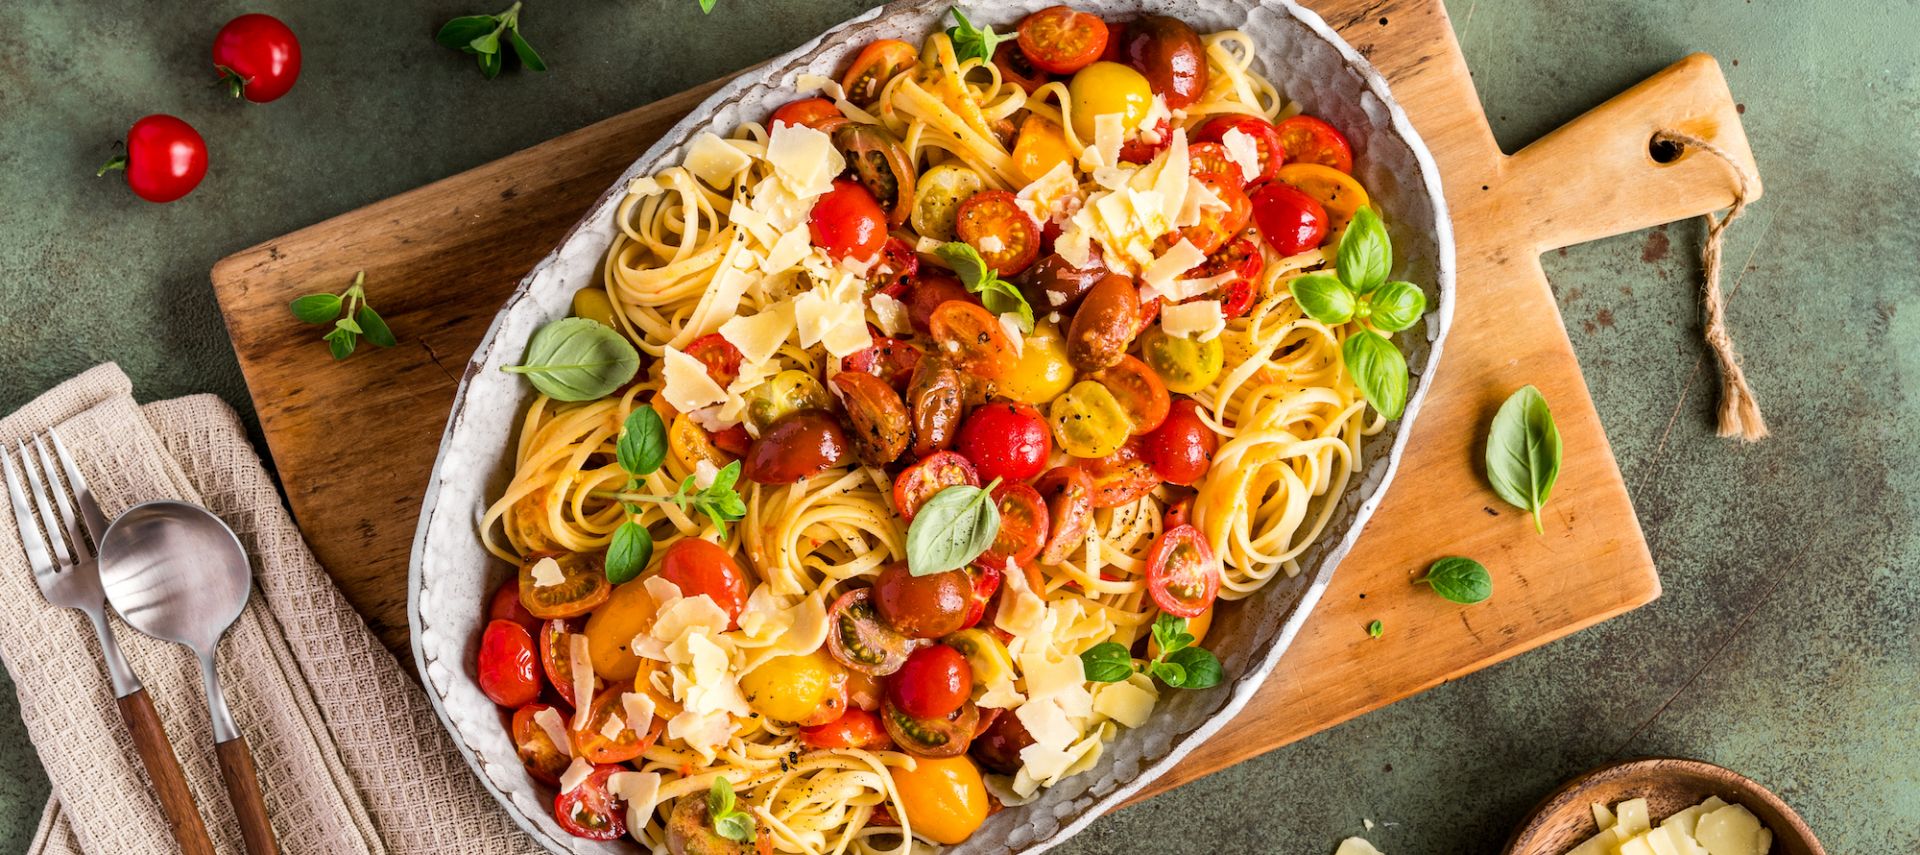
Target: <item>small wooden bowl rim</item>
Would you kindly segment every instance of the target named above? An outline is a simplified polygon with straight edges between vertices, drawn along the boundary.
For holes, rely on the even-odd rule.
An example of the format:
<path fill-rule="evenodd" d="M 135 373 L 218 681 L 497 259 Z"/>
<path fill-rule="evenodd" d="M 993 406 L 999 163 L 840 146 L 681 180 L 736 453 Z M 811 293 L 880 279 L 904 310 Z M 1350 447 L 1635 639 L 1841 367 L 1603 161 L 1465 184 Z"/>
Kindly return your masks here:
<path fill-rule="evenodd" d="M 1548 819 L 1574 804 L 1587 809 L 1589 801 L 1582 795 L 1598 782 L 1605 780 L 1656 780 L 1680 772 L 1721 782 L 1725 787 L 1740 792 L 1749 809 L 1764 806 L 1778 815 L 1780 822 L 1761 821 L 1775 834 L 1774 853 L 1783 851 L 1782 844 L 1788 840 L 1796 841 L 1811 855 L 1826 855 L 1826 851 L 1804 820 L 1783 800 L 1759 783 L 1725 767 L 1695 759 L 1674 757 L 1641 757 L 1604 765 L 1580 774 L 1562 784 L 1536 804 L 1510 838 L 1501 855 L 1565 855 L 1559 851 L 1548 852 L 1525 846 L 1539 845 L 1530 840 Z"/>

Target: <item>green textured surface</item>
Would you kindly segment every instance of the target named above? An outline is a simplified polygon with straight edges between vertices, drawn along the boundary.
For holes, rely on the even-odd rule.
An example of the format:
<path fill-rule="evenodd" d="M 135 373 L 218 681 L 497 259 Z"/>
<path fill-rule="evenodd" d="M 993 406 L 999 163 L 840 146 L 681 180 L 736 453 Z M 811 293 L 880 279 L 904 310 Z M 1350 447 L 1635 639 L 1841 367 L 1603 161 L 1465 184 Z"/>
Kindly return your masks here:
<path fill-rule="evenodd" d="M 1663 577 L 1666 596 L 1646 608 L 1105 818 L 1061 852 L 1323 852 L 1373 819 L 1372 839 L 1390 854 L 1493 852 L 1532 802 L 1567 776 L 1617 757 L 1671 752 L 1723 763 L 1770 785 L 1803 813 L 1833 853 L 1911 852 L 1920 818 L 1920 467 L 1920 408 L 1905 387 L 1920 380 L 1920 282 L 1912 233 L 1920 175 L 1920 8 L 1909 2 L 1461 0 L 1451 10 L 1496 135 L 1510 151 L 1692 50 L 1721 58 L 1767 181 L 1767 196 L 1733 232 L 1727 254 L 1732 323 L 1775 437 L 1748 448 L 1712 437 L 1713 375 L 1697 339 L 1697 222 L 1577 247 L 1547 259 L 1547 270 Z M 0 37 L 0 386 L 0 412 L 99 360 L 118 360 L 145 399 L 212 390 L 245 411 L 248 402 L 206 279 L 210 264 L 230 251 L 464 169 L 770 56 L 866 7 L 866 0 L 728 0 L 708 19 L 688 0 L 532 1 L 523 22 L 555 71 L 483 83 L 471 65 L 430 43 L 437 22 L 496 3 L 270 2 L 253 7 L 174 0 L 14 1 Z M 209 180 L 186 201 L 161 208 L 137 201 L 116 181 L 89 177 L 128 123 L 149 111 L 186 116 L 215 146 Z M 227 103 L 205 85 L 205 48 L 224 19 L 249 9 L 281 15 L 303 36 L 304 78 L 287 99 L 264 107 Z M 0 701 L 0 853 L 24 850 L 47 794 L 9 689 Z"/>

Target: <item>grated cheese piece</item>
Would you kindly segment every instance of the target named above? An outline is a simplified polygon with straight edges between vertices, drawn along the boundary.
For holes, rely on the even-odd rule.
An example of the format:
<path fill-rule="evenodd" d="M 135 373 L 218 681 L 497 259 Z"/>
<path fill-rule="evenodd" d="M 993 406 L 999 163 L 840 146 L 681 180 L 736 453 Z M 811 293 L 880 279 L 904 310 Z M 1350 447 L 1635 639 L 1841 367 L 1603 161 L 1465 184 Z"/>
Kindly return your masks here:
<path fill-rule="evenodd" d="M 558 709 L 551 707 L 546 707 L 537 711 L 533 717 L 534 723 L 542 729 L 563 756 L 572 756 L 571 742 Z"/>
<path fill-rule="evenodd" d="M 1258 144 L 1251 136 L 1234 127 L 1222 136 L 1221 143 L 1226 148 L 1229 158 L 1237 164 L 1242 175 L 1243 182 L 1251 182 L 1261 174 Z"/>
<path fill-rule="evenodd" d="M 661 394 L 666 401 L 680 412 L 690 412 L 727 400 L 727 393 L 707 374 L 706 364 L 669 344 L 663 353 L 662 370 L 664 382 Z"/>
<path fill-rule="evenodd" d="M 717 189 L 725 189 L 731 186 L 734 178 L 751 167 L 752 158 L 735 145 L 710 132 L 697 135 L 690 145 L 684 164 L 689 171 L 702 181 Z"/>
<path fill-rule="evenodd" d="M 1224 210 L 1231 207 L 1197 177 L 1191 177 L 1189 181 L 1187 192 L 1174 223 L 1176 228 L 1184 228 L 1199 224 L 1205 211 L 1209 209 Z"/>
<path fill-rule="evenodd" d="M 1157 696 L 1150 678 L 1136 672 L 1125 681 L 1103 684 L 1094 692 L 1093 712 L 1107 717 L 1129 728 L 1138 728 L 1147 721 L 1157 700 Z"/>
<path fill-rule="evenodd" d="M 753 315 L 733 317 L 720 326 L 718 332 L 726 340 L 740 350 L 744 362 L 759 363 L 769 361 L 786 342 L 794 327 L 793 305 L 786 300 L 765 308 Z"/>
<path fill-rule="evenodd" d="M 560 777 L 560 787 L 562 793 L 568 793 L 579 787 L 594 772 L 594 765 L 581 757 L 575 757 Z"/>
<path fill-rule="evenodd" d="M 630 828 L 642 829 L 646 827 L 659 800 L 659 792 L 662 782 L 661 776 L 655 772 L 622 771 L 610 775 L 608 779 L 608 791 L 628 804 L 628 822 Z"/>
<path fill-rule="evenodd" d="M 1006 247 L 1004 242 L 999 236 L 990 234 L 979 238 L 977 248 L 984 253 L 996 253 L 1004 251 Z"/>
<path fill-rule="evenodd" d="M 1038 179 L 1016 192 L 1016 203 L 1030 216 L 1040 223 L 1066 215 L 1065 207 L 1074 199 L 1079 187 L 1071 166 L 1063 160 Z"/>
<path fill-rule="evenodd" d="M 808 73 L 800 73 L 795 77 L 794 86 L 798 94 L 805 95 L 817 92 L 823 94 L 832 99 L 845 99 L 845 93 L 841 84 L 831 78 L 816 74 Z"/>
<path fill-rule="evenodd" d="M 762 273 L 773 274 L 788 270 L 798 265 L 811 252 L 810 235 L 807 230 L 796 226 L 783 233 L 769 249 L 767 254 L 758 265 Z"/>
<path fill-rule="evenodd" d="M 576 707 L 572 730 L 583 730 L 589 722 L 589 715 L 597 680 L 592 664 L 587 636 L 580 634 L 570 634 L 568 638 L 570 663 Z"/>
<path fill-rule="evenodd" d="M 1155 132 L 1161 121 L 1171 121 L 1171 114 L 1163 94 L 1155 94 L 1147 110 L 1135 126 L 1133 130 L 1141 135 L 1144 141 L 1150 144 L 1157 144 L 1160 140 L 1156 138 L 1152 139 L 1145 138 L 1147 134 Z"/>
<path fill-rule="evenodd" d="M 1163 331 L 1170 335 L 1202 341 L 1212 340 L 1225 330 L 1225 320 L 1218 300 L 1199 300 L 1162 307 L 1161 322 Z"/>
<path fill-rule="evenodd" d="M 1126 131 L 1122 115 L 1117 113 L 1098 115 L 1094 118 L 1095 135 L 1094 144 L 1085 148 L 1079 158 L 1082 170 L 1090 173 L 1100 168 L 1115 166 L 1119 163 L 1119 151 L 1123 144 Z"/>
<path fill-rule="evenodd" d="M 1018 313 L 1012 312 L 1005 312 L 998 316 L 999 324 L 1011 344 L 1016 357 L 1021 356 L 1023 352 L 1025 335 L 1022 330 L 1022 320 Z"/>
<path fill-rule="evenodd" d="M 530 574 L 536 588 L 543 588 L 562 584 L 565 580 L 565 576 L 555 559 L 551 557 L 543 557 L 531 567 Z"/>

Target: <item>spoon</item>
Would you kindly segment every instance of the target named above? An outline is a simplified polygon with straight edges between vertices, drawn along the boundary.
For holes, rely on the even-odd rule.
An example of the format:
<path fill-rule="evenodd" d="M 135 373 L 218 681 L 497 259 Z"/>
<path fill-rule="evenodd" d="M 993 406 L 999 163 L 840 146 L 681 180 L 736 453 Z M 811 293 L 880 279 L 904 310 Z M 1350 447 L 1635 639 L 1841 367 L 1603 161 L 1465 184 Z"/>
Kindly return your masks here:
<path fill-rule="evenodd" d="M 231 718 L 214 664 L 218 642 L 242 611 L 250 594 L 251 568 L 243 546 L 230 528 L 210 511 L 186 502 L 164 500 L 144 503 L 131 508 L 109 525 L 99 545 L 100 576 L 108 600 L 126 622 L 146 635 L 188 646 L 199 658 L 223 782 L 239 821 L 248 855 L 277 853 L 277 845 L 263 802 L 251 750 Z"/>

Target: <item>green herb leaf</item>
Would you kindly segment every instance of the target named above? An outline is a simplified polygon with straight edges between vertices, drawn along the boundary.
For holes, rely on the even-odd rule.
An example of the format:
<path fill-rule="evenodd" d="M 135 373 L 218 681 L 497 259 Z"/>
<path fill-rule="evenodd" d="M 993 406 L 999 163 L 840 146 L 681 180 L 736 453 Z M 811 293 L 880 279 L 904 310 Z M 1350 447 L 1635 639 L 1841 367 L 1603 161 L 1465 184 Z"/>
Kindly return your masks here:
<path fill-rule="evenodd" d="M 496 28 L 470 41 L 468 46 L 471 51 L 484 55 L 498 54 L 500 46 L 500 29 Z"/>
<path fill-rule="evenodd" d="M 639 367 L 639 353 L 623 335 L 599 322 L 584 318 L 570 317 L 550 322 L 535 333 L 529 344 L 523 364 L 503 367 L 503 371 L 525 375 L 540 392 L 558 401 L 588 401 L 607 396 L 633 378 Z"/>
<path fill-rule="evenodd" d="M 1342 356 L 1347 370 L 1368 401 L 1387 419 L 1398 419 L 1404 411 L 1410 380 L 1406 361 L 1395 345 L 1384 337 L 1364 330 L 1358 330 L 1348 337 L 1342 348 Z"/>
<path fill-rule="evenodd" d="M 1379 330 L 1393 332 L 1406 329 L 1414 325 L 1424 313 L 1426 306 L 1425 296 L 1418 286 L 1406 281 L 1386 281 L 1379 286 L 1366 297 L 1370 323 Z"/>
<path fill-rule="evenodd" d="M 740 843 L 750 842 L 754 836 L 754 820 L 750 814 L 736 810 L 736 799 L 730 781 L 723 777 L 717 777 L 710 789 L 707 798 L 708 813 L 715 833 L 729 840 Z"/>
<path fill-rule="evenodd" d="M 1371 638 L 1377 639 L 1382 637 L 1384 633 L 1384 629 L 1382 621 L 1375 619 L 1368 624 L 1367 633 Z"/>
<path fill-rule="evenodd" d="M 1098 644 L 1080 654 L 1085 675 L 1089 681 L 1107 683 L 1117 682 L 1127 679 L 1134 671 L 1132 659 L 1126 647 L 1116 642 L 1109 641 Z"/>
<path fill-rule="evenodd" d="M 343 330 L 358 335 L 364 332 L 356 320 L 350 317 L 343 316 L 335 320 L 335 326 L 337 330 Z"/>
<path fill-rule="evenodd" d="M 1155 619 L 1149 630 L 1155 643 L 1159 645 L 1162 657 L 1193 643 L 1195 637 L 1186 631 L 1188 623 L 1185 618 L 1163 613 Z"/>
<path fill-rule="evenodd" d="M 484 78 L 490 80 L 496 78 L 502 70 L 503 64 L 502 55 L 497 52 L 477 54 L 478 62 Z"/>
<path fill-rule="evenodd" d="M 907 536 L 907 558 L 912 576 L 924 576 L 964 567 L 993 544 L 1000 522 L 999 512 L 988 492 L 1000 482 L 997 478 L 985 488 L 966 485 L 949 486 L 937 493 L 923 505 L 910 524 Z"/>
<path fill-rule="evenodd" d="M 1183 666 L 1163 658 L 1154 661 L 1148 666 L 1152 675 L 1173 688 L 1187 688 L 1188 676 Z"/>
<path fill-rule="evenodd" d="M 1317 273 L 1297 277 L 1290 283 L 1290 291 L 1304 313 L 1315 320 L 1328 325 L 1338 325 L 1349 322 L 1355 313 L 1357 302 L 1353 292 L 1334 275 L 1323 273 Z"/>
<path fill-rule="evenodd" d="M 474 15 L 454 18 L 446 22 L 436 35 L 436 41 L 443 46 L 453 50 L 472 51 L 471 43 L 487 34 L 495 31 L 499 25 L 498 19 L 491 15 Z"/>
<path fill-rule="evenodd" d="M 337 294 L 311 294 L 293 300 L 290 305 L 291 312 L 300 321 L 311 324 L 329 323 L 339 316 L 343 307 L 343 299 Z"/>
<path fill-rule="evenodd" d="M 755 834 L 755 826 L 753 818 L 749 814 L 736 812 L 716 820 L 714 825 L 716 833 L 722 837 L 735 842 L 745 844 L 753 841 Z"/>
<path fill-rule="evenodd" d="M 638 576 L 650 562 L 654 548 L 654 542 L 650 532 L 646 527 L 630 519 L 616 529 L 609 545 L 605 565 L 605 570 L 608 581 L 616 585 L 630 581 Z"/>
<path fill-rule="evenodd" d="M 1224 676 L 1219 660 L 1213 653 L 1199 647 L 1187 647 L 1166 656 L 1166 664 L 1180 668 L 1184 679 L 1177 684 L 1169 680 L 1169 685 L 1194 690 L 1209 688 L 1219 684 Z"/>
<path fill-rule="evenodd" d="M 997 315 L 1013 312 L 1020 318 L 1022 332 L 1031 332 L 1036 324 L 1032 308 L 1018 288 L 1011 283 L 998 277 L 975 248 L 966 243 L 956 241 L 942 244 L 935 254 L 950 265 L 968 292 L 981 295 L 984 308 Z"/>
<path fill-rule="evenodd" d="M 699 0 L 699 4 L 704 14 L 705 13 L 711 13 L 716 4 L 717 0 Z"/>
<path fill-rule="evenodd" d="M 659 470 L 667 453 L 666 430 L 660 416 L 651 406 L 642 405 L 635 408 L 625 420 L 616 448 L 618 464 L 633 477 L 642 477 Z"/>
<path fill-rule="evenodd" d="M 1453 602 L 1470 605 L 1484 601 L 1490 597 L 1492 592 L 1492 581 L 1489 571 L 1477 561 L 1458 556 L 1439 559 L 1430 567 L 1426 576 L 1416 581 L 1430 585 L 1440 596 Z"/>
<path fill-rule="evenodd" d="M 549 70 L 542 58 L 526 40 L 521 35 L 517 26 L 508 30 L 507 34 L 510 46 L 523 65 L 530 70 L 542 72 Z"/>
<path fill-rule="evenodd" d="M 1493 489 L 1503 500 L 1532 514 L 1537 532 L 1544 532 L 1541 509 L 1548 500 L 1562 465 L 1562 442 L 1554 419 L 1543 396 L 1535 386 L 1527 385 L 1513 393 L 1501 406 L 1490 427 L 1486 453 L 1487 476 Z"/>
<path fill-rule="evenodd" d="M 380 347 L 394 347 L 397 342 L 392 332 L 381 316 L 369 305 L 363 299 L 355 315 L 357 323 L 367 340 Z"/>
<path fill-rule="evenodd" d="M 352 354 L 356 347 L 358 336 L 350 331 L 337 327 L 322 338 L 328 343 L 331 355 L 336 361 L 343 360 Z"/>
<path fill-rule="evenodd" d="M 950 10 L 957 24 L 946 31 L 953 44 L 957 62 L 963 63 L 970 58 L 978 58 L 985 62 L 991 62 L 994 53 L 1000 43 L 1014 37 L 995 34 L 991 27 L 977 28 L 969 21 L 957 5 Z"/>
<path fill-rule="evenodd" d="M 707 798 L 708 814 L 715 820 L 734 812 L 736 798 L 730 781 L 723 776 L 716 777 L 710 788 Z"/>
<path fill-rule="evenodd" d="M 1391 267 L 1392 252 L 1390 240 L 1383 223 L 1370 207 L 1360 207 L 1342 236 L 1337 252 L 1337 269 L 1340 279 L 1360 295 L 1366 295 L 1385 281 Z"/>

